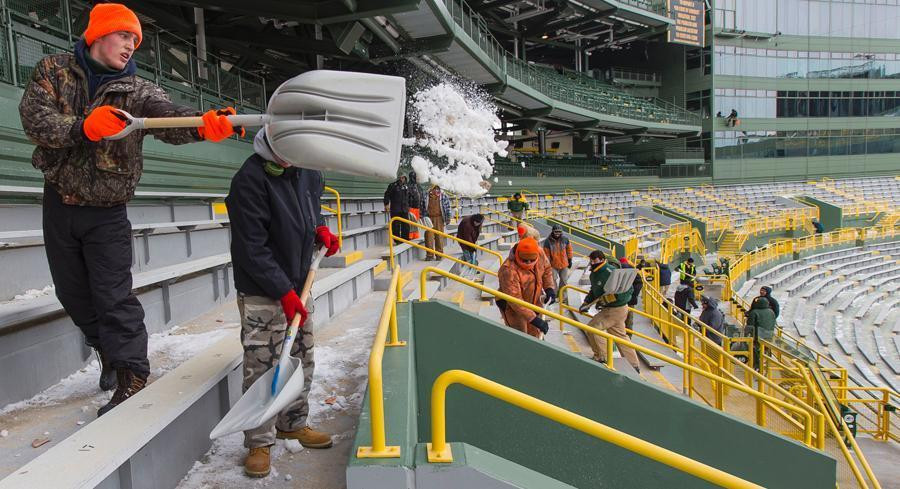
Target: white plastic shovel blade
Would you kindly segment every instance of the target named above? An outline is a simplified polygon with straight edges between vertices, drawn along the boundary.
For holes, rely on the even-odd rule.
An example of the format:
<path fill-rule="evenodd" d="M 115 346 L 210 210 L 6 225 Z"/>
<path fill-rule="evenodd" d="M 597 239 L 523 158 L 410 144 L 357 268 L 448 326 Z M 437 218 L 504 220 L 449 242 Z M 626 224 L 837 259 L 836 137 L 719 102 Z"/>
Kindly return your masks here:
<path fill-rule="evenodd" d="M 304 375 L 299 359 L 291 357 L 284 370 L 280 374 L 285 380 L 283 388 L 273 397 L 271 393 L 271 386 L 275 368 L 270 369 L 252 384 L 251 386 L 210 433 L 210 439 L 215 439 L 229 434 L 257 428 L 286 408 L 292 402 L 298 398 L 304 386 Z"/>
<path fill-rule="evenodd" d="M 298 167 L 375 177 L 390 180 L 394 179 L 399 166 L 401 142 L 405 113 L 406 97 L 405 78 L 365 73 L 318 70 L 304 73 L 285 82 L 274 92 L 267 111 L 269 120 L 265 127 L 267 139 L 278 157 Z"/>

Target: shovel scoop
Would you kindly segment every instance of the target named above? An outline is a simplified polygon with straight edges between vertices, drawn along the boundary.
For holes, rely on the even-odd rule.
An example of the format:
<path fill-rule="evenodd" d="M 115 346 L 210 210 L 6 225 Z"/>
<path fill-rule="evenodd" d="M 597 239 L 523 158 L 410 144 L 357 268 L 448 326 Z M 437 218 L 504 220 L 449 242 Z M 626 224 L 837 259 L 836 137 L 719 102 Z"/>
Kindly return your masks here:
<path fill-rule="evenodd" d="M 266 114 L 227 115 L 233 126 L 250 127 L 262 126 L 270 146 L 277 157 L 294 166 L 391 180 L 395 178 L 399 165 L 406 99 L 405 79 L 400 77 L 354 72 L 318 70 L 303 73 L 286 81 L 276 89 L 269 101 Z M 204 125 L 201 117 L 138 118 L 119 110 L 126 119 L 126 127 L 118 133 L 107 138 L 112 140 L 124 138 L 136 130 L 200 127 Z"/>
<path fill-rule="evenodd" d="M 214 428 L 210 434 L 210 439 L 214 439 L 230 434 L 257 428 L 275 416 L 298 398 L 304 387 L 304 375 L 300 359 L 291 356 L 290 352 L 299 330 L 300 315 L 297 313 L 290 324 L 282 345 L 282 351 L 277 364 L 268 370 L 250 386 L 230 410 Z M 315 273 L 326 250 L 322 248 L 316 253 L 301 294 L 300 300 L 305 302 L 309 295 Z"/>

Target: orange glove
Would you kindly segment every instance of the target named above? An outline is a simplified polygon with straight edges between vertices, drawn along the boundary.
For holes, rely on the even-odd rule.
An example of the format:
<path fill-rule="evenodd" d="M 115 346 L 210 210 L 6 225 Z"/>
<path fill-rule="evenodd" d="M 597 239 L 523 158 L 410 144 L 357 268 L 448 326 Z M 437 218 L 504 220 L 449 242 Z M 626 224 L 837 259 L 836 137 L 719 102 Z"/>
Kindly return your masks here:
<path fill-rule="evenodd" d="M 94 108 L 84 120 L 82 128 L 83 132 L 88 139 L 95 142 L 99 141 L 105 137 L 111 136 L 116 134 L 126 127 L 126 117 L 120 113 L 116 108 L 110 105 L 105 105 Z"/>
<path fill-rule="evenodd" d="M 227 138 L 239 131 L 241 137 L 245 137 L 245 131 L 242 127 L 234 128 L 226 116 L 229 115 L 236 115 L 236 111 L 232 106 L 227 108 L 216 110 L 210 110 L 204 113 L 202 117 L 205 126 L 197 128 L 199 135 L 205 139 L 212 142 L 218 142 Z"/>

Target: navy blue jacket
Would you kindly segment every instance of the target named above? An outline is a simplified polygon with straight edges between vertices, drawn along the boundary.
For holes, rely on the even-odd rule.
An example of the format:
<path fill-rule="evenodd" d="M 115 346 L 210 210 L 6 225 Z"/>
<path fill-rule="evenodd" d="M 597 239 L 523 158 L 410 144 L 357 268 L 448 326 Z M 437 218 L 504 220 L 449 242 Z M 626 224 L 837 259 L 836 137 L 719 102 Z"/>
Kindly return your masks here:
<path fill-rule="evenodd" d="M 232 180 L 229 194 L 225 200 L 231 224 L 231 250 L 235 287 L 242 294 L 279 299 L 293 288 L 299 294 L 307 276 L 315 249 L 315 227 L 326 224 L 319 205 L 325 181 L 320 171 L 288 167 L 282 176 L 269 175 L 264 169 L 265 160 L 256 154 L 248 158 Z"/>
<path fill-rule="evenodd" d="M 666 286 L 671 284 L 671 275 L 672 273 L 667 264 L 660 264 L 659 269 L 659 286 Z"/>

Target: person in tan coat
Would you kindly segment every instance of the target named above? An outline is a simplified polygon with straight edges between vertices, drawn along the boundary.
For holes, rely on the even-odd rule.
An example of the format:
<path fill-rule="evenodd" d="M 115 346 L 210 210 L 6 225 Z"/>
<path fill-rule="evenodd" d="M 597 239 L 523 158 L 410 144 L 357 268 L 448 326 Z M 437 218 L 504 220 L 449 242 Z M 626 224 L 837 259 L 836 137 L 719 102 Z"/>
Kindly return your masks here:
<path fill-rule="evenodd" d="M 513 247 L 508 258 L 501 266 L 499 272 L 500 291 L 504 293 L 540 307 L 546 302 L 555 297 L 555 286 L 551 271 L 542 255 L 538 242 L 532 238 L 525 238 Z M 527 334 L 539 338 L 549 330 L 549 324 L 537 312 L 525 307 L 498 299 L 497 303 L 506 325 Z"/>

